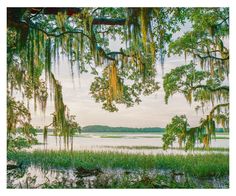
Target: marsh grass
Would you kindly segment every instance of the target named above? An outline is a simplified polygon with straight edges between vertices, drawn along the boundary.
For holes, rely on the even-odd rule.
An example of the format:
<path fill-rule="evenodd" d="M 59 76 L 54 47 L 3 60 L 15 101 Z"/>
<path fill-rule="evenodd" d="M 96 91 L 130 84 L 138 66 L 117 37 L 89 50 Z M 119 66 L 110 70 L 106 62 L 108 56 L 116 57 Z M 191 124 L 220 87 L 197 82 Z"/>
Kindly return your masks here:
<path fill-rule="evenodd" d="M 54 168 L 61 168 L 65 169 L 82 167 L 87 168 L 98 168 L 107 169 L 105 168 L 117 169 L 121 168 L 122 169 L 137 170 L 141 169 L 145 170 L 156 169 L 169 170 L 173 170 L 183 172 L 190 176 L 199 177 L 218 177 L 225 176 L 229 175 L 229 156 L 221 154 L 206 154 L 202 155 L 198 154 L 192 155 L 149 155 L 133 154 L 129 154 L 110 152 L 101 152 L 79 151 L 75 152 L 61 151 L 42 151 L 26 152 L 22 151 L 20 152 L 8 152 L 8 160 L 16 161 L 19 164 L 27 166 L 32 165 L 41 166 L 39 167 L 47 169 Z"/>
<path fill-rule="evenodd" d="M 100 138 L 126 138 L 126 136 L 114 135 L 104 135 L 100 136 Z"/>
<path fill-rule="evenodd" d="M 216 136 L 215 140 L 216 139 L 229 139 L 229 137 L 225 136 Z"/>
<path fill-rule="evenodd" d="M 163 136 L 129 136 L 123 135 L 125 136 L 119 135 L 103 135 L 99 137 L 102 138 L 126 138 L 131 139 L 146 138 L 160 138 Z"/>
<path fill-rule="evenodd" d="M 163 149 L 163 147 L 159 146 L 103 146 L 101 147 L 108 148 L 120 149 L 137 150 L 154 150 Z M 201 147 L 197 147 L 192 151 L 214 151 L 229 152 L 229 148 L 215 147 L 210 147 L 209 149 L 205 149 Z M 167 149 L 176 150 L 185 150 L 185 148 L 174 147 L 171 147 Z"/>

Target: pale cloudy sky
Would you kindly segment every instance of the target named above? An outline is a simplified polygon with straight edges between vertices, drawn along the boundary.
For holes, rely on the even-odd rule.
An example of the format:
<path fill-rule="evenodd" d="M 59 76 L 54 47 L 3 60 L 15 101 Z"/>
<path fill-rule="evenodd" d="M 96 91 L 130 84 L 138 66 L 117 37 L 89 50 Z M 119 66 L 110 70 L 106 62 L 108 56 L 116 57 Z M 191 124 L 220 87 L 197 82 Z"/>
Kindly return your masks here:
<path fill-rule="evenodd" d="M 89 93 L 90 84 L 93 80 L 93 76 L 89 74 L 81 74 L 78 78 L 75 74 L 74 80 L 72 82 L 70 66 L 67 62 L 62 60 L 58 68 L 55 72 L 56 78 L 60 80 L 62 85 L 64 102 L 70 108 L 71 114 L 76 115 L 76 119 L 81 126 L 92 125 L 97 124 L 102 125 L 117 126 L 140 127 L 155 127 L 153 126 L 165 127 L 166 125 L 174 115 L 186 114 L 192 126 L 197 125 L 202 115 L 195 112 L 195 103 L 191 106 L 187 103 L 183 95 L 179 94 L 174 95 L 169 101 L 168 105 L 164 103 L 164 92 L 162 86 L 162 77 L 163 77 L 160 64 L 156 65 L 158 74 L 157 75 L 157 79 L 160 83 L 161 89 L 155 93 L 149 96 L 143 96 L 140 104 L 128 109 L 124 106 L 120 106 L 118 112 L 111 113 L 102 109 L 101 104 L 94 101 Z M 40 111 L 32 114 L 32 123 L 37 126 L 50 124 L 51 118 L 50 114 L 53 112 L 53 102 L 48 101 L 47 109 L 45 117 Z M 177 57 L 167 58 L 164 67 L 164 72 L 167 73 L 173 68 L 180 65 L 185 64 L 184 58 Z"/>
<path fill-rule="evenodd" d="M 162 74 L 161 65 L 157 62 L 157 79 L 160 83 L 161 88 L 155 93 L 149 96 L 143 96 L 140 104 L 128 109 L 124 106 L 120 106 L 118 112 L 111 113 L 102 109 L 102 104 L 94 101 L 89 93 L 90 84 L 92 83 L 94 76 L 89 74 L 81 74 L 78 78 L 76 74 L 72 82 L 70 66 L 65 58 L 60 60 L 59 64 L 55 68 L 54 73 L 57 79 L 61 81 L 63 92 L 64 103 L 70 108 L 71 114 L 76 115 L 76 119 L 81 126 L 94 125 L 124 126 L 131 127 L 152 127 L 156 126 L 164 128 L 174 115 L 186 114 L 189 120 L 191 126 L 197 125 L 203 114 L 194 112 L 196 104 L 189 105 L 181 94 L 177 94 L 170 98 L 168 105 L 164 103 L 164 92 L 162 86 Z M 50 114 L 53 112 L 53 103 L 48 100 L 47 108 L 45 116 L 39 111 L 32 114 L 32 123 L 36 126 L 49 125 L 52 119 Z M 171 69 L 186 63 L 184 57 L 173 56 L 170 58 L 165 58 L 164 73 L 168 73 Z M 110 46 L 111 50 L 118 51 L 121 45 L 118 41 L 111 41 Z M 177 37 L 190 28 L 188 23 L 179 34 L 174 36 Z"/>

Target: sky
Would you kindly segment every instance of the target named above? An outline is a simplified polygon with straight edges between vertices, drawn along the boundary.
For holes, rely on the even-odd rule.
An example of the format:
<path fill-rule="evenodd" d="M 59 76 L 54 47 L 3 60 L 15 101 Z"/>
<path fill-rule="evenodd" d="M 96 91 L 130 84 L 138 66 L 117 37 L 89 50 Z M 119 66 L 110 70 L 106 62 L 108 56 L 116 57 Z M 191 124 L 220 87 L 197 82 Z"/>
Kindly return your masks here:
<path fill-rule="evenodd" d="M 164 99 L 164 91 L 162 87 L 162 78 L 163 76 L 160 63 L 156 65 L 157 69 L 157 79 L 161 88 L 156 92 L 149 96 L 142 96 L 142 102 L 138 105 L 133 106 L 135 107 L 127 108 L 122 105 L 118 107 L 120 111 L 112 113 L 104 110 L 101 103 L 96 103 L 89 93 L 90 84 L 93 82 L 93 75 L 87 74 L 81 74 L 79 77 L 75 75 L 74 80 L 72 80 L 70 66 L 66 60 L 62 60 L 54 71 L 56 78 L 60 80 L 62 86 L 64 103 L 69 107 L 71 114 L 76 115 L 76 119 L 81 126 L 94 125 L 122 126 L 131 127 L 165 127 L 168 122 L 170 121 L 173 116 L 178 115 L 186 114 L 191 125 L 193 126 L 197 125 L 202 115 L 201 113 L 196 114 L 195 109 L 196 104 L 189 105 L 182 94 L 177 94 L 170 98 L 168 104 L 165 104 Z M 41 111 L 34 112 L 32 109 L 32 124 L 36 126 L 49 125 L 52 119 L 50 114 L 53 112 L 53 103 L 49 98 L 45 116 Z M 164 74 L 168 72 L 172 69 L 180 65 L 185 64 L 185 61 L 183 57 L 176 57 L 174 56 L 167 59 L 164 65 Z"/>
<path fill-rule="evenodd" d="M 185 114 L 189 121 L 190 126 L 197 126 L 200 119 L 204 114 L 195 112 L 196 104 L 189 105 L 183 95 L 177 94 L 170 98 L 168 104 L 165 104 L 164 99 L 164 91 L 162 85 L 162 77 L 172 69 L 178 66 L 188 63 L 189 59 L 186 62 L 184 57 L 173 56 L 165 59 L 164 68 L 164 75 L 162 72 L 161 66 L 158 61 L 156 65 L 157 71 L 157 80 L 161 88 L 156 92 L 149 96 L 142 96 L 142 102 L 138 105 L 133 106 L 135 107 L 127 108 L 122 105 L 118 107 L 120 111 L 112 113 L 102 109 L 102 103 L 96 103 L 89 93 L 90 86 L 93 81 L 93 75 L 84 73 L 79 76 L 76 75 L 72 81 L 70 64 L 68 62 L 65 57 L 60 59 L 60 60 L 53 70 L 56 78 L 60 81 L 62 86 L 64 103 L 69 107 L 71 114 L 76 115 L 76 119 L 80 126 L 95 125 L 106 125 L 115 127 L 119 127 L 123 126 L 128 127 L 165 127 L 170 121 L 173 116 Z M 33 112 L 32 102 L 30 103 L 32 114 L 32 123 L 33 125 L 42 127 L 51 123 L 52 119 L 51 113 L 53 113 L 53 101 L 48 100 L 46 112 L 45 114 L 39 111 Z M 119 51 L 121 44 L 117 38 L 116 42 L 111 40 L 109 46 L 112 51 Z M 189 23 L 174 37 L 178 37 L 190 28 Z"/>

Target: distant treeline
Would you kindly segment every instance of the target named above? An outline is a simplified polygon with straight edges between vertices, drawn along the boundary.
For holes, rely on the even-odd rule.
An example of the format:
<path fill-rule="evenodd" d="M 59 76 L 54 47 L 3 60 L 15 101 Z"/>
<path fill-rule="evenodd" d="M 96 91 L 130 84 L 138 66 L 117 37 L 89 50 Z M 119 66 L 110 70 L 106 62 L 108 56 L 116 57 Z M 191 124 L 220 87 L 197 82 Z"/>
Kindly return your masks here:
<path fill-rule="evenodd" d="M 138 128 L 122 127 L 114 127 L 99 125 L 89 125 L 91 126 L 86 126 L 82 128 L 82 132 L 164 132 L 165 130 L 165 128 L 157 127 Z M 223 132 L 223 130 L 222 128 L 218 128 L 217 127 L 216 132 Z"/>
<path fill-rule="evenodd" d="M 89 125 L 91 126 L 86 126 L 82 128 L 82 132 L 141 132 L 164 132 L 165 130 L 165 128 L 157 127 L 138 128 L 122 127 L 114 127 L 99 125 Z M 218 128 L 217 127 L 216 132 L 224 132 L 222 128 Z M 42 129 L 38 129 L 38 132 L 42 132 Z M 50 129 L 48 131 L 50 132 L 54 130 Z"/>
<path fill-rule="evenodd" d="M 164 132 L 164 128 L 157 127 L 143 128 L 138 128 L 122 127 L 113 127 L 98 125 L 93 125 L 89 126 L 86 126 L 82 128 L 82 132 Z"/>

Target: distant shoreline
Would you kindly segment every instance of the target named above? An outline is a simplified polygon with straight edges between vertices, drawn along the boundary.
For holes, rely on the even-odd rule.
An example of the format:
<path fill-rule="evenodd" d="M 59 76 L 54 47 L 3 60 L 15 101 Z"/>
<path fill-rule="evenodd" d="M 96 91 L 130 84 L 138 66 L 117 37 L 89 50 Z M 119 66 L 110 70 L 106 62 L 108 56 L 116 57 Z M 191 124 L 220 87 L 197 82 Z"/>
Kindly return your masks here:
<path fill-rule="evenodd" d="M 142 128 L 124 127 L 113 127 L 101 125 L 91 125 L 83 127 L 81 129 L 83 133 L 94 133 L 103 132 L 126 133 L 163 133 L 165 132 L 165 128 L 157 127 L 148 127 Z M 218 133 L 225 133 L 223 129 L 224 128 L 217 128 L 216 131 Z M 42 129 L 38 129 L 38 132 L 43 132 L 43 130 Z M 49 132 L 51 132 L 54 130 L 52 129 L 48 129 Z"/>

